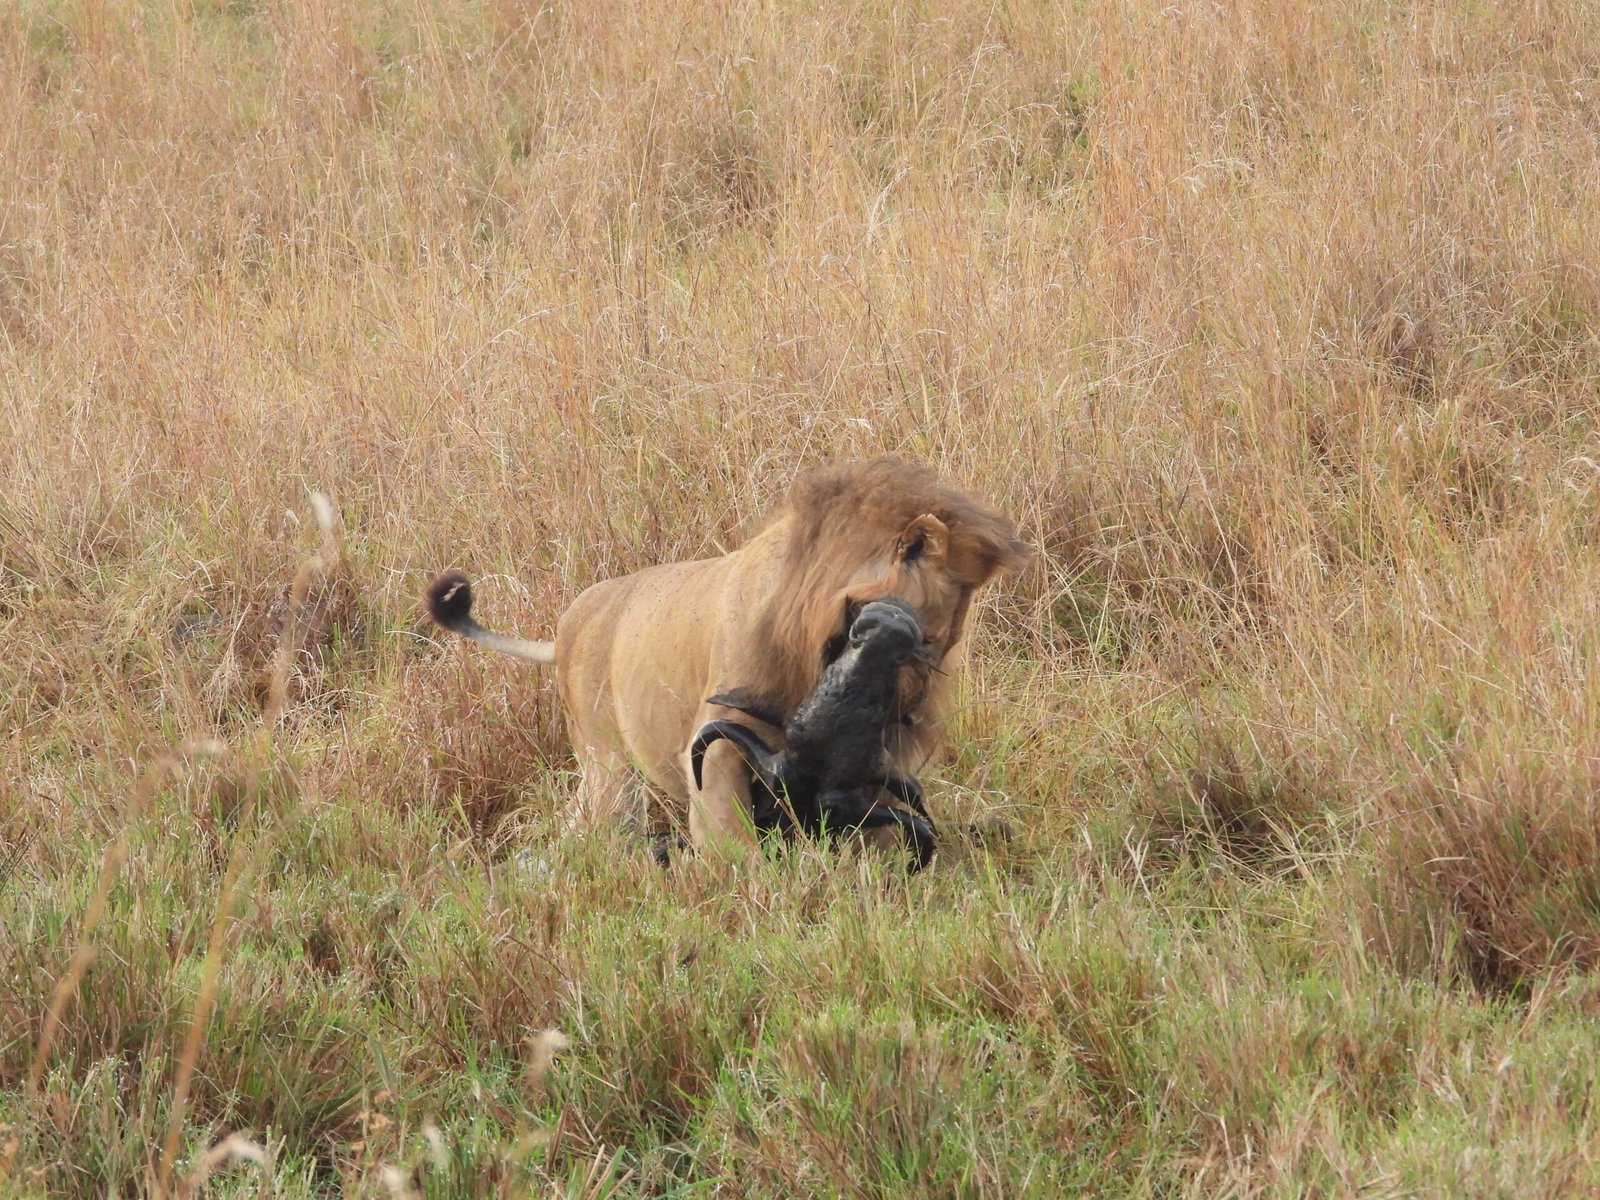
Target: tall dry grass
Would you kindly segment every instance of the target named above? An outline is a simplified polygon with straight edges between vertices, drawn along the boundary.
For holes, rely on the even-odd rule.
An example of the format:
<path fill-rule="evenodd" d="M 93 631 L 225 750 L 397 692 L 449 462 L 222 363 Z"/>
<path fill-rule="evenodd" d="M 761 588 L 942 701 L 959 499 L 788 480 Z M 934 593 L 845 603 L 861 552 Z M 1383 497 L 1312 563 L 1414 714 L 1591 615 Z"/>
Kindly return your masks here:
<path fill-rule="evenodd" d="M 1594 969 L 1600 966 L 1600 727 L 1595 700 L 1600 361 L 1600 12 L 1593 6 L 847 4 L 187 3 L 21 2 L 0 17 L 0 929 L 0 1178 L 28 1193 L 229 1186 L 205 1145 L 248 1129 L 270 1190 L 672 1192 L 1053 1195 L 1073 1186 L 1142 1194 L 1557 1194 L 1594 1184 Z M 939 805 L 948 816 L 1001 812 L 1020 833 L 1009 847 L 963 846 L 911 886 L 803 853 L 743 876 L 672 875 L 556 837 L 567 764 L 549 682 L 435 642 L 413 609 L 424 578 L 450 564 L 474 573 L 494 623 L 539 634 L 582 586 L 619 571 L 732 546 L 807 464 L 885 450 L 922 458 L 1013 512 L 1043 553 L 1028 577 L 986 603 Z M 528 1083 L 524 1039 L 553 1026 L 573 1037 L 574 1068 Z M 201 738 L 229 747 L 140 791 L 149 765 Z M 338 511 L 336 556 L 311 511 L 316 490 Z M 128 858 L 100 894 L 97 872 L 120 845 Z"/>

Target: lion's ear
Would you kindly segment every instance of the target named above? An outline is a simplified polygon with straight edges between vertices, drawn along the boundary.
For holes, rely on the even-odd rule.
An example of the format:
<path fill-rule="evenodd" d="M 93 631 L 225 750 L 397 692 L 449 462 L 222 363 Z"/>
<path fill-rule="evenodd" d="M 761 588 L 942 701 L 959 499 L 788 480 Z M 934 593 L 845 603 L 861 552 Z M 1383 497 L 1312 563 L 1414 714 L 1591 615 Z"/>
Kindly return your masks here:
<path fill-rule="evenodd" d="M 933 514 L 924 514 L 913 519 L 905 528 L 896 540 L 895 557 L 897 562 L 917 563 L 929 565 L 938 565 L 943 563 L 947 555 L 950 535 L 947 525 Z"/>

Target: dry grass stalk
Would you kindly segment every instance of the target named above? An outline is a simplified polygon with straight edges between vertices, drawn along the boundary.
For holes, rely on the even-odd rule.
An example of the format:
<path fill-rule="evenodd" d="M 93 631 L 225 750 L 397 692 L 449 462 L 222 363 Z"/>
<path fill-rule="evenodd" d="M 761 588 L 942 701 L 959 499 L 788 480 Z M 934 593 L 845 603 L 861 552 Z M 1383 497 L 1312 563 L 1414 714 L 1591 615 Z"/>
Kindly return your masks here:
<path fill-rule="evenodd" d="M 37 1095 L 39 1083 L 47 1067 L 54 1035 L 95 953 L 94 934 L 105 913 L 107 897 L 127 857 L 129 828 L 141 818 L 151 797 L 173 772 L 196 755 L 220 755 L 226 752 L 226 746 L 212 739 L 202 739 L 186 744 L 173 753 L 162 756 L 144 771 L 134 788 L 125 812 L 125 820 L 117 836 L 104 853 L 97 882 L 84 913 L 75 950 L 55 985 L 27 1076 L 25 1090 L 30 1097 Z"/>
<path fill-rule="evenodd" d="M 266 1148 L 236 1131 L 223 1138 L 199 1155 L 189 1173 L 180 1181 L 176 1193 L 180 1200 L 191 1200 L 201 1194 L 206 1183 L 214 1174 L 239 1162 L 250 1162 L 262 1168 L 264 1177 L 270 1172 L 271 1156 Z"/>
<path fill-rule="evenodd" d="M 305 799 L 280 820 L 276 828 L 259 832 L 253 841 L 238 840 L 233 844 L 226 874 L 218 894 L 193 1012 L 177 1063 L 169 1119 L 154 1183 L 157 1195 L 167 1195 L 179 1150 L 191 1085 L 216 999 L 236 889 L 257 874 L 281 835 L 298 813 Z M 324 494 L 313 492 L 312 505 L 323 536 L 322 553 L 307 560 L 296 574 L 289 614 L 281 638 L 268 706 L 263 718 L 262 751 L 281 715 L 301 611 L 311 577 L 325 575 L 339 565 L 339 550 L 335 536 L 335 513 Z"/>

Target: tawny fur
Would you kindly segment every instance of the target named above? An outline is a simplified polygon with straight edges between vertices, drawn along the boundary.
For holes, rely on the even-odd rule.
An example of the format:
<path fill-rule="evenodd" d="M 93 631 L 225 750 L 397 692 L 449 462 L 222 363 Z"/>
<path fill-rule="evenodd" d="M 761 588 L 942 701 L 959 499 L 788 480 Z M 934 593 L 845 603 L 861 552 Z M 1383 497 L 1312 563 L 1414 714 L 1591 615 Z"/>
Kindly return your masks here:
<path fill-rule="evenodd" d="M 709 703 L 711 695 L 737 690 L 782 722 L 810 692 L 855 610 L 878 597 L 897 596 L 914 608 L 927 640 L 927 653 L 901 672 L 901 711 L 907 715 L 890 736 L 889 758 L 912 775 L 940 740 L 954 651 L 961 642 L 973 594 L 999 574 L 1020 570 L 1031 553 L 1003 514 L 939 480 L 924 466 L 887 458 L 821 468 L 799 478 L 787 499 L 743 547 L 719 558 L 657 566 L 594 585 L 578 596 L 558 621 L 554 650 L 557 679 L 581 773 L 581 804 L 589 820 L 644 819 L 654 831 L 677 825 L 687 815 L 690 839 L 698 846 L 752 843 L 750 769 L 730 742 L 720 742 L 705 753 L 702 789 L 693 787 L 686 752 L 697 730 L 716 718 L 752 722 L 749 714 Z M 543 662 L 549 645 L 494 635 L 472 620 L 464 576 L 437 579 L 426 599 L 438 622 L 490 647 Z M 781 728 L 753 722 L 770 742 L 781 741 Z"/>

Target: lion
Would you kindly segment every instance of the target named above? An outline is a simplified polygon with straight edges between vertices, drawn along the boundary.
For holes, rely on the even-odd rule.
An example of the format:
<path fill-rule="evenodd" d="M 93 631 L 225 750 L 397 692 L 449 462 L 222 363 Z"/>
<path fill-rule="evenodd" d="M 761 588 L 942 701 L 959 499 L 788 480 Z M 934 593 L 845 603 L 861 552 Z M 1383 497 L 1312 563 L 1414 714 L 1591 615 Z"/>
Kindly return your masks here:
<path fill-rule="evenodd" d="M 595 584 L 580 594 L 558 619 L 554 642 L 531 641 L 490 632 L 472 618 L 469 581 L 455 572 L 432 582 L 425 603 L 437 624 L 495 650 L 554 668 L 579 771 L 578 814 L 592 826 L 629 820 L 655 833 L 687 823 L 690 843 L 700 852 L 737 854 L 755 846 L 750 765 L 734 740 L 722 738 L 705 750 L 697 787 L 688 754 L 697 731 L 718 720 L 746 724 L 768 745 L 781 745 L 784 725 L 812 690 L 823 670 L 846 650 L 850 625 L 867 603 L 893 596 L 911 606 L 921 627 L 925 649 L 899 669 L 899 704 L 886 739 L 887 765 L 910 775 L 934 753 L 942 738 L 954 666 L 976 592 L 998 577 L 1020 571 L 1033 553 L 1000 511 L 939 480 L 929 468 L 892 457 L 818 468 L 798 477 L 786 499 L 743 546 L 721 557 L 660 565 Z M 737 708 L 714 702 L 737 694 Z"/>

